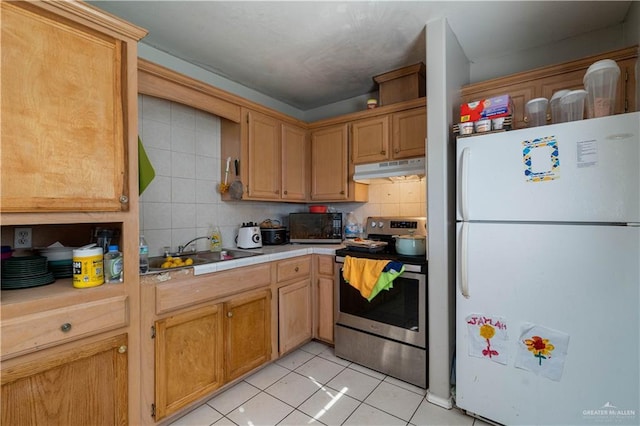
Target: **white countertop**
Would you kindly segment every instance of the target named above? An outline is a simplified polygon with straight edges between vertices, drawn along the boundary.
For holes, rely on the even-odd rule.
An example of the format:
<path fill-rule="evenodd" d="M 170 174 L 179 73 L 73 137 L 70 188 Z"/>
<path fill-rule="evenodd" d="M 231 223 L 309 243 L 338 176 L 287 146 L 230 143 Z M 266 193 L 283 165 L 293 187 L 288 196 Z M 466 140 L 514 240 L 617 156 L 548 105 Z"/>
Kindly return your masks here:
<path fill-rule="evenodd" d="M 250 249 L 240 249 L 234 248 L 228 250 L 237 250 L 255 253 L 260 255 L 222 261 L 193 266 L 193 276 L 211 273 L 247 266 L 279 260 L 310 254 L 316 254 L 335 255 L 336 250 L 345 247 L 341 244 L 283 244 L 285 245 L 263 246 L 262 248 Z M 167 271 L 153 271 L 143 275 L 149 275 L 165 272 Z"/>

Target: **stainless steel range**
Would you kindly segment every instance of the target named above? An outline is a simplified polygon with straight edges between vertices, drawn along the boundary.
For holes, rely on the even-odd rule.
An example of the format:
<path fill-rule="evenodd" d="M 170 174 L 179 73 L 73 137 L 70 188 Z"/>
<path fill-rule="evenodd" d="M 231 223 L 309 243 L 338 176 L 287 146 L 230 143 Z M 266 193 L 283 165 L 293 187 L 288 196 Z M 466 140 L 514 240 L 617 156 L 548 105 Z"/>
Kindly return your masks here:
<path fill-rule="evenodd" d="M 365 366 L 421 387 L 427 387 L 427 285 L 427 256 L 405 256 L 396 253 L 394 236 L 407 234 L 426 235 L 426 219 L 422 217 L 368 217 L 366 227 L 367 240 L 389 242 L 382 250 L 351 247 L 336 250 L 335 287 L 335 354 L 340 357 Z M 360 292 L 345 281 L 341 270 L 347 256 L 403 262 L 406 271 L 393 281 L 393 287 L 388 291 L 382 291 L 369 302 Z"/>

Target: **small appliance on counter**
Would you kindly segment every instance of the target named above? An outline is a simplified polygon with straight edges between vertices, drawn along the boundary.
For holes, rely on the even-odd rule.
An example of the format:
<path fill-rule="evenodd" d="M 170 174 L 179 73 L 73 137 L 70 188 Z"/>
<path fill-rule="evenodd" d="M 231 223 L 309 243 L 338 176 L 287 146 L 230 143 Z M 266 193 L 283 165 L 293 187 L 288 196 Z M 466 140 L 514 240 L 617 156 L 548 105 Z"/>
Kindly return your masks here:
<path fill-rule="evenodd" d="M 343 237 L 342 230 L 343 226 L 342 213 L 289 213 L 289 221 L 290 243 L 312 243 L 316 244 L 320 243 L 337 244 L 341 244 Z"/>
<path fill-rule="evenodd" d="M 245 249 L 262 248 L 262 241 L 260 229 L 257 224 L 252 222 L 247 223 L 243 223 L 239 230 L 238 235 L 236 241 L 238 248 Z"/>
<path fill-rule="evenodd" d="M 286 227 L 282 226 L 279 220 L 266 219 L 260 223 L 260 229 L 262 240 L 263 245 L 279 245 L 286 244 L 288 240 Z"/>

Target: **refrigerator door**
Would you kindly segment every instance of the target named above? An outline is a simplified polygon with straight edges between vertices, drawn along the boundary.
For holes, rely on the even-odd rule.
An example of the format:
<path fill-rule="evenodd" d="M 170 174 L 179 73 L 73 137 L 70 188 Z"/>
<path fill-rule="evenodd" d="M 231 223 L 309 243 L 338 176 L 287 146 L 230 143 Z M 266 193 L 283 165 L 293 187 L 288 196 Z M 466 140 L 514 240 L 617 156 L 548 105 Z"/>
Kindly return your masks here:
<path fill-rule="evenodd" d="M 457 220 L 474 221 L 554 221 L 640 223 L 640 112 L 465 138 L 457 138 L 458 185 Z"/>
<path fill-rule="evenodd" d="M 457 268 L 456 327 L 456 406 L 505 425 L 640 424 L 639 364 L 640 322 L 640 227 L 591 225 L 467 223 L 458 223 L 457 244 L 459 263 Z M 554 345 L 554 349 L 526 345 L 525 341 L 536 342 L 530 335 L 532 331 Z M 479 323 L 492 324 L 496 335 L 480 334 Z M 535 348 L 547 350 L 535 356 Z M 567 343 L 566 355 L 562 354 L 563 343 Z"/>

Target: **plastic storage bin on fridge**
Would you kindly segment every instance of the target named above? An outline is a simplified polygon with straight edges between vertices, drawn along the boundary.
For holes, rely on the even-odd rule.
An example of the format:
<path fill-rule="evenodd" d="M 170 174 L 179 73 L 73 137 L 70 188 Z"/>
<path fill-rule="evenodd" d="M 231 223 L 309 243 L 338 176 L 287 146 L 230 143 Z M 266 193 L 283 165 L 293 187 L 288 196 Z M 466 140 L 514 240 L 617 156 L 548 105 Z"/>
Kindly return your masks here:
<path fill-rule="evenodd" d="M 581 89 L 570 91 L 560 99 L 560 104 L 561 114 L 564 120 L 568 122 L 573 121 L 582 120 L 584 117 L 584 108 L 585 98 L 587 95 L 587 91 Z"/>
<path fill-rule="evenodd" d="M 548 101 L 546 98 L 537 98 L 531 100 L 527 102 L 526 107 L 526 114 L 528 118 L 528 127 L 534 127 L 541 126 L 546 124 L 546 120 Z"/>
<path fill-rule="evenodd" d="M 607 116 L 614 114 L 618 78 L 620 74 L 620 68 L 614 60 L 606 59 L 593 63 L 588 69 L 583 80 L 586 89 L 588 93 L 587 98 L 587 116 L 591 118 Z"/>
<path fill-rule="evenodd" d="M 553 94 L 549 103 L 550 105 L 552 119 L 552 123 L 555 124 L 568 121 L 565 119 L 567 118 L 562 116 L 562 111 L 560 105 L 560 98 L 571 91 L 567 89 L 563 89 L 558 91 Z"/>

